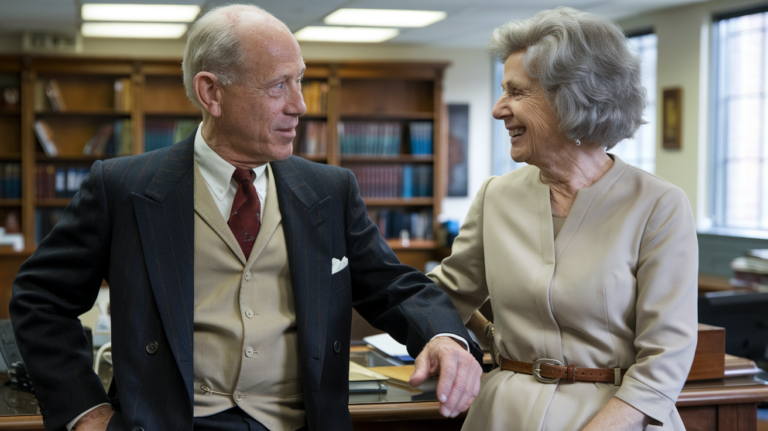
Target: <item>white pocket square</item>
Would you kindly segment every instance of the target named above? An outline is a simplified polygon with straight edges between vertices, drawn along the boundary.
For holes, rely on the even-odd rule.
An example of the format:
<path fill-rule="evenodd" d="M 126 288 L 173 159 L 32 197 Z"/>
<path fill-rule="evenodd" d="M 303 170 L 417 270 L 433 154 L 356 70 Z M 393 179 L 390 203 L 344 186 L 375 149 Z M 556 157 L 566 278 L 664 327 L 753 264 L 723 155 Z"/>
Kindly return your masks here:
<path fill-rule="evenodd" d="M 348 266 L 348 260 L 346 256 L 341 259 L 341 260 L 334 258 L 332 258 L 332 275 L 342 270 Z"/>

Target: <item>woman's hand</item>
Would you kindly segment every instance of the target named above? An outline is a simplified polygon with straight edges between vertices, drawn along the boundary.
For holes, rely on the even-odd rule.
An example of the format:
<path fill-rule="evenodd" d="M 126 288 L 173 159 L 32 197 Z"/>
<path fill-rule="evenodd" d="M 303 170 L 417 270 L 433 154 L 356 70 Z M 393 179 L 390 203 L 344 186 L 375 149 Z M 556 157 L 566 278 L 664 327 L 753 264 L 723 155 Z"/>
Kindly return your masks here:
<path fill-rule="evenodd" d="M 613 397 L 582 431 L 643 431 L 650 422 L 652 420 L 646 415 L 620 399 Z"/>

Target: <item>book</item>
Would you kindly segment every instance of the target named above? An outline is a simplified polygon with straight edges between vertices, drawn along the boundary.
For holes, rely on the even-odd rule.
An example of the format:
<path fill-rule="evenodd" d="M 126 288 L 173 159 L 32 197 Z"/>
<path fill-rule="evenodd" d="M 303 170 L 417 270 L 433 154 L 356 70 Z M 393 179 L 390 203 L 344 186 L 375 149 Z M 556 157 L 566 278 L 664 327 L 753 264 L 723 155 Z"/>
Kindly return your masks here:
<path fill-rule="evenodd" d="M 354 362 L 350 361 L 349 366 L 349 389 L 350 393 L 366 393 L 387 392 L 387 387 L 386 383 L 389 379 L 389 377 L 362 366 Z"/>
<path fill-rule="evenodd" d="M 39 79 L 35 81 L 33 92 L 33 96 L 34 98 L 33 102 L 34 112 L 41 112 L 50 110 L 51 108 L 50 104 L 47 98 L 45 89 L 46 87 L 46 81 L 42 79 Z"/>
<path fill-rule="evenodd" d="M 115 123 L 109 123 L 101 126 L 93 136 L 89 140 L 83 148 L 83 153 L 86 155 L 104 155 L 107 149 L 110 139 L 112 138 L 115 127 Z"/>
<path fill-rule="evenodd" d="M 415 365 L 402 365 L 404 366 L 371 367 L 370 370 L 389 377 L 388 383 L 397 385 L 409 389 L 417 389 L 423 392 L 434 392 L 437 388 L 438 378 L 431 376 L 419 385 L 415 387 L 410 386 L 410 378 L 415 371 Z"/>
<path fill-rule="evenodd" d="M 47 122 L 43 120 L 36 120 L 33 127 L 36 135 L 41 145 L 47 156 L 52 157 L 56 157 L 60 154 L 58 148 L 53 139 L 53 132 Z"/>
<path fill-rule="evenodd" d="M 45 88 L 45 93 L 47 96 L 51 106 L 52 110 L 56 112 L 63 112 L 67 110 L 66 105 L 62 96 L 60 88 L 57 81 L 54 79 L 50 79 Z"/>
<path fill-rule="evenodd" d="M 114 110 L 117 112 L 130 112 L 132 105 L 132 86 L 130 78 L 117 78 L 114 83 Z"/>

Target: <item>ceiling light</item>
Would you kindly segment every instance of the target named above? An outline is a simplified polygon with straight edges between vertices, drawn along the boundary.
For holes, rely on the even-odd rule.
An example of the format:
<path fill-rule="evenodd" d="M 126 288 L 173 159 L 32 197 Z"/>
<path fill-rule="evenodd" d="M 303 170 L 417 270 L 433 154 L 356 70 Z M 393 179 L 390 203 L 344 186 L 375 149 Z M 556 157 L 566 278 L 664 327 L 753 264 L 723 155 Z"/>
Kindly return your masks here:
<path fill-rule="evenodd" d="M 307 26 L 294 34 L 297 40 L 304 41 L 346 42 L 366 42 L 373 43 L 385 41 L 395 37 L 399 34 L 399 30 L 392 28 L 329 27 L 323 26 Z"/>
<path fill-rule="evenodd" d="M 324 20 L 325 23 L 331 25 L 354 25 L 388 27 L 424 27 L 445 19 L 447 15 L 446 12 L 438 11 L 408 10 L 378 9 L 364 9 L 342 8 L 328 15 Z"/>
<path fill-rule="evenodd" d="M 85 21 L 123 21 L 146 22 L 192 22 L 200 14 L 200 7 L 196 5 L 162 5 L 140 4 L 104 4 L 88 3 L 82 5 L 81 12 L 82 19 Z"/>
<path fill-rule="evenodd" d="M 185 24 L 169 24 L 147 23 L 82 23 L 81 33 L 85 37 L 120 38 L 148 38 L 171 39 L 180 38 L 186 33 L 188 26 Z"/>

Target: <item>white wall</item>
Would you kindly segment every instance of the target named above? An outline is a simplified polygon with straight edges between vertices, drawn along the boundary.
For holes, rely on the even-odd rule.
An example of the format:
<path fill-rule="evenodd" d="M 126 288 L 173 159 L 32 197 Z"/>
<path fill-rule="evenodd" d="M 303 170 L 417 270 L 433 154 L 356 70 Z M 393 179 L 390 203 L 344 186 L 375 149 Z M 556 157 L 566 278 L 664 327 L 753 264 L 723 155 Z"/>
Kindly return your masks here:
<path fill-rule="evenodd" d="M 754 0 L 716 0 L 698 4 L 658 11 L 618 22 L 628 32 L 652 27 L 658 37 L 657 90 L 657 100 L 661 101 L 662 89 L 670 87 L 681 87 L 683 95 L 682 150 L 666 150 L 661 147 L 661 126 L 657 131 L 656 174 L 683 189 L 691 202 L 700 227 L 707 227 L 708 201 L 708 162 L 709 142 L 708 138 L 709 108 L 708 94 L 709 84 L 709 46 L 711 18 L 714 13 L 736 10 L 765 2 Z M 657 109 L 657 124 L 661 125 L 662 109 Z"/>

